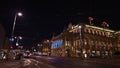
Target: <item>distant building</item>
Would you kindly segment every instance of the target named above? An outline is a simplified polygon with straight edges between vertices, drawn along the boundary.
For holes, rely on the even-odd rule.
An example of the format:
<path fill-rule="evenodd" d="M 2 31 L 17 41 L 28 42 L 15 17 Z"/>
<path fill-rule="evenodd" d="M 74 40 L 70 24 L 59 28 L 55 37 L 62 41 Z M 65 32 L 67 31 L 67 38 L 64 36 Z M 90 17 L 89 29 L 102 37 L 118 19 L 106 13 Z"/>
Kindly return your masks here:
<path fill-rule="evenodd" d="M 51 41 L 52 41 L 51 48 L 51 55 L 54 56 L 71 57 L 82 57 L 82 58 L 87 56 L 88 57 L 101 57 L 112 56 L 116 51 L 120 51 L 120 31 L 116 32 L 113 30 L 108 29 L 94 26 L 85 24 L 80 24 L 76 25 L 69 25 L 70 28 L 67 29 L 63 31 L 60 35 L 56 36 L 53 37 Z"/>
<path fill-rule="evenodd" d="M 41 53 L 43 54 L 41 55 L 46 55 L 50 56 L 51 52 L 51 41 L 49 40 L 43 40 L 39 45 L 38 43 L 37 50 Z"/>
<path fill-rule="evenodd" d="M 1 50 L 4 46 L 5 38 L 5 31 L 2 25 L 0 23 L 0 48 Z"/>

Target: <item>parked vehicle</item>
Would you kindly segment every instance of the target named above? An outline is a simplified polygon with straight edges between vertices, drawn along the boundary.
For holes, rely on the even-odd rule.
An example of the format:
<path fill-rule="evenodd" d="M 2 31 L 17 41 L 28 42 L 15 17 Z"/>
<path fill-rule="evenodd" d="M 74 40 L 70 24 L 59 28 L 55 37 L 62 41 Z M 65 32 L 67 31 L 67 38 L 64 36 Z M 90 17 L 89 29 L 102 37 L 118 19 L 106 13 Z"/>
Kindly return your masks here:
<path fill-rule="evenodd" d="M 17 54 L 16 54 L 14 59 L 17 60 L 19 60 L 23 58 L 23 54 L 21 53 Z"/>

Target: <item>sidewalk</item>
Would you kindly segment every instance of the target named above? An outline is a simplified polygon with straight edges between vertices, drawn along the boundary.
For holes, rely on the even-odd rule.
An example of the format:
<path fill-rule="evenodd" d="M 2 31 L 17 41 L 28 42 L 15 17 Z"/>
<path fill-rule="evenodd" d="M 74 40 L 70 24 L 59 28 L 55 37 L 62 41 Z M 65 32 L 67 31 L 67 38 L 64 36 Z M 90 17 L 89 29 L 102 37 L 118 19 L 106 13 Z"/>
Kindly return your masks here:
<path fill-rule="evenodd" d="M 107 64 L 116 65 L 120 66 L 120 58 L 89 58 L 85 59 L 77 58 L 64 58 L 65 60 L 69 60 L 75 62 L 73 61 L 80 63 L 78 62 L 89 63 L 94 63 Z"/>

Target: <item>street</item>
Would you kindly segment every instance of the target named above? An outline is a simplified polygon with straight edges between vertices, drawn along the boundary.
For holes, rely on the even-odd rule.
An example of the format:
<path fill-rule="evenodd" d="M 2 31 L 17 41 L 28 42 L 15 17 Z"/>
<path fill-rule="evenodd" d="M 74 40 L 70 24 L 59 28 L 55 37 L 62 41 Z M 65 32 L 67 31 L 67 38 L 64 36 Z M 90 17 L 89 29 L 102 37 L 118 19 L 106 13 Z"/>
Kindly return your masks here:
<path fill-rule="evenodd" d="M 12 60 L 4 62 L 0 62 L 0 66 L 1 66 L 0 68 L 119 68 L 120 66 L 120 59 L 98 59 L 94 58 L 90 59 L 83 59 L 85 60 L 78 58 L 64 58 L 56 57 L 40 56 L 35 56 L 31 58 L 25 58 L 21 60 Z"/>

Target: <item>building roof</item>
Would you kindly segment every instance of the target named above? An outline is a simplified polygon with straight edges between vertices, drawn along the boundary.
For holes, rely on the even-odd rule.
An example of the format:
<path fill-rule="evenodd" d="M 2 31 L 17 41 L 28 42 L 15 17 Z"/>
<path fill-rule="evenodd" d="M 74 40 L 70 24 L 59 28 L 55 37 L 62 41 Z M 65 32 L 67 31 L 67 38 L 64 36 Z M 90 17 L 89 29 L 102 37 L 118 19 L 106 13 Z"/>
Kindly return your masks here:
<path fill-rule="evenodd" d="M 85 24 L 85 27 L 91 28 L 95 29 L 102 30 L 109 32 L 116 32 L 113 30 L 104 28 L 95 26 Z M 72 28 L 73 29 L 69 31 L 71 32 L 75 30 L 81 28 L 79 26 L 81 25 L 73 25 Z"/>
<path fill-rule="evenodd" d="M 115 34 L 120 34 L 120 31 L 116 31 Z"/>
<path fill-rule="evenodd" d="M 88 25 L 86 25 L 84 26 L 92 28 L 102 30 L 110 32 L 116 32 L 113 30 L 107 29 L 99 27 Z"/>

